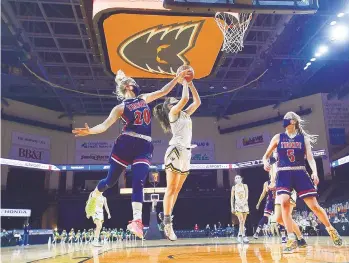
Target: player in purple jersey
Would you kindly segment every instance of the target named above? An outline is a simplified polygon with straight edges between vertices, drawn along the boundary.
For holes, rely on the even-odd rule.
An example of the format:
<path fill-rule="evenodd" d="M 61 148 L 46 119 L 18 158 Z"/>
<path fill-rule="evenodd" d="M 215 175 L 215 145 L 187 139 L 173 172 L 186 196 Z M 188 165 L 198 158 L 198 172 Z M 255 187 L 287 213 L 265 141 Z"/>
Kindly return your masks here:
<path fill-rule="evenodd" d="M 255 233 L 253 237 L 256 239 L 258 239 L 259 234 L 262 229 L 264 225 L 268 223 L 268 218 L 272 215 L 274 208 L 275 194 L 275 189 L 270 188 L 269 186 L 272 182 L 269 180 L 265 182 L 263 186 L 263 190 L 256 206 L 256 209 L 259 210 L 260 203 L 262 202 L 266 195 L 267 195 L 266 203 L 265 206 L 264 210 L 264 214 L 260 221 L 259 220 L 258 226 Z"/>
<path fill-rule="evenodd" d="M 330 223 L 327 215 L 325 211 L 319 204 L 317 200 L 317 193 L 316 186 L 319 182 L 316 164 L 312 152 L 312 145 L 317 141 L 317 136 L 309 134 L 304 130 L 304 121 L 295 112 L 288 112 L 284 117 L 282 126 L 286 129 L 284 133 L 278 134 L 274 136 L 263 158 L 264 168 L 266 171 L 270 171 L 271 167 L 269 159 L 275 149 L 277 149 L 278 157 L 276 185 L 276 192 L 281 204 L 282 219 L 288 233 L 288 241 L 284 249 L 284 253 L 293 253 L 297 247 L 297 241 L 293 230 L 290 201 L 291 191 L 294 189 L 307 205 L 325 226 L 335 246 L 342 246 L 342 240 L 335 228 Z M 312 171 L 312 175 L 310 177 L 305 168 L 305 160 L 306 158 Z"/>
<path fill-rule="evenodd" d="M 99 197 L 103 192 L 112 187 L 117 183 L 120 176 L 125 170 L 128 165 L 132 166 L 133 177 L 132 184 L 133 191 L 132 196 L 133 219 L 127 227 L 129 230 L 140 238 L 143 238 L 142 210 L 143 196 L 143 185 L 149 171 L 150 161 L 152 157 L 153 149 L 151 134 L 151 112 L 148 104 L 168 94 L 175 86 L 178 82 L 182 82 L 189 70 L 183 71 L 165 86 L 160 90 L 150 93 L 140 95 L 140 89 L 135 80 L 127 76 L 119 69 L 115 79 L 117 86 L 115 92 L 118 98 L 124 101 L 113 108 L 108 118 L 102 123 L 91 128 L 86 123 L 84 128 L 75 128 L 72 132 L 77 136 L 82 136 L 103 133 L 120 118 L 124 121 L 125 125 L 122 133 L 116 140 L 109 160 L 110 166 L 107 177 L 99 182 L 96 188 L 90 196 L 86 204 L 85 211 L 88 218 L 94 215 Z"/>

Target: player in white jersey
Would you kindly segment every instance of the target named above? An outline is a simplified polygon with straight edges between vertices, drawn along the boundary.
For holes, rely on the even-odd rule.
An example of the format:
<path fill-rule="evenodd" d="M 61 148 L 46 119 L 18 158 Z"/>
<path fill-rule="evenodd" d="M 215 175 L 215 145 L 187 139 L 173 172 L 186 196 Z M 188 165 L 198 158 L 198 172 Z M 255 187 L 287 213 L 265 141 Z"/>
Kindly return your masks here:
<path fill-rule="evenodd" d="M 160 218 L 163 219 L 164 229 L 164 233 L 169 240 L 174 241 L 177 239 L 172 227 L 172 212 L 179 193 L 189 173 L 191 154 L 191 149 L 195 147 L 191 144 L 192 136 L 192 125 L 191 116 L 201 104 L 201 100 L 193 82 L 188 83 L 184 80 L 183 85 L 182 96 L 180 100 L 171 97 L 166 99 L 164 103 L 157 105 L 154 109 L 154 115 L 159 121 L 164 131 L 172 133 L 172 138 L 169 143 L 169 146 L 166 152 L 164 160 L 165 165 L 167 186 L 164 198 L 163 207 L 164 207 L 163 218 L 160 214 Z M 185 107 L 189 100 L 189 88 L 193 97 L 193 102 L 184 110 Z"/>
<path fill-rule="evenodd" d="M 231 212 L 237 216 L 239 221 L 239 225 L 238 242 L 249 243 L 249 241 L 246 235 L 245 234 L 245 224 L 248 213 L 249 215 L 248 198 L 248 187 L 247 185 L 242 183 L 242 178 L 240 175 L 236 175 L 235 178 L 235 184 L 232 188 L 231 193 Z"/>
<path fill-rule="evenodd" d="M 92 217 L 93 221 L 96 226 L 94 233 L 94 239 L 92 243 L 93 246 L 102 246 L 99 244 L 99 240 L 100 232 L 101 231 L 104 220 L 103 207 L 104 207 L 108 215 L 108 219 L 112 218 L 111 217 L 110 212 L 108 206 L 106 197 L 105 197 L 101 194 L 96 197 L 96 206 L 95 213 Z M 91 192 L 90 196 L 92 194 Z"/>

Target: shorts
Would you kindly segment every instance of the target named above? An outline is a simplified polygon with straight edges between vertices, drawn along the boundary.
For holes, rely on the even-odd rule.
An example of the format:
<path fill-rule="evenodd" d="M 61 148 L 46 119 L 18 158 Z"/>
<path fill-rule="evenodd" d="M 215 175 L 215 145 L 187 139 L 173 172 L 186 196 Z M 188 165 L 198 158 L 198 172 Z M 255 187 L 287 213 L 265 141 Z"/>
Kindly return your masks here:
<path fill-rule="evenodd" d="M 270 199 L 268 198 L 265 205 L 264 214 L 267 214 L 271 215 L 273 213 L 275 200 L 274 199 Z"/>
<path fill-rule="evenodd" d="M 125 167 L 125 168 L 129 165 L 131 165 L 139 163 L 143 163 L 149 165 L 151 161 L 153 152 L 153 146 L 152 142 L 147 141 L 147 140 L 135 137 L 129 135 L 121 134 L 116 140 L 114 145 L 109 159 L 109 163 L 115 162 Z"/>
<path fill-rule="evenodd" d="M 290 196 L 290 201 L 291 205 L 295 207 L 296 206 L 297 194 L 295 190 L 293 190 Z M 275 203 L 275 205 L 280 205 L 281 203 L 279 199 L 280 199 L 279 196 L 276 196 Z"/>
<path fill-rule="evenodd" d="M 92 217 L 94 223 L 96 220 L 100 220 L 98 221 L 104 222 L 104 215 L 103 211 L 96 211 L 94 215 Z"/>
<path fill-rule="evenodd" d="M 244 201 L 245 202 L 235 202 L 235 214 L 240 214 L 238 213 L 247 214 L 249 213 L 249 210 L 248 203 Z"/>
<path fill-rule="evenodd" d="M 181 147 L 177 146 L 169 146 L 165 154 L 164 163 L 165 164 L 165 168 L 171 170 L 172 172 L 179 173 L 184 175 L 188 175 L 189 173 L 191 157 L 191 149 Z"/>
<path fill-rule="evenodd" d="M 277 172 L 276 183 L 276 191 L 277 195 L 286 194 L 291 195 L 291 191 L 294 189 L 297 193 L 299 197 L 303 199 L 312 196 L 317 196 L 317 192 L 316 187 L 313 183 L 312 179 L 311 179 L 306 170 L 305 167 L 301 167 L 298 169 L 292 169 L 293 167 L 286 168 L 282 167 L 286 170 L 280 170 Z"/>

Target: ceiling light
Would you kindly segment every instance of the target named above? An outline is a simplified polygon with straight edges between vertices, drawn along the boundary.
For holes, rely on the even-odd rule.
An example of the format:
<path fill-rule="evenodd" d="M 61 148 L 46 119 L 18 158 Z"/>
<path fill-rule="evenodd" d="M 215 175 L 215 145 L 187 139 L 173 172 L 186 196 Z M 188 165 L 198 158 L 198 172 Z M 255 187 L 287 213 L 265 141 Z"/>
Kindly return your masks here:
<path fill-rule="evenodd" d="M 307 70 L 308 68 L 308 66 L 304 67 L 304 70 Z"/>
<path fill-rule="evenodd" d="M 328 52 L 329 48 L 325 45 L 323 45 L 319 47 L 317 52 L 318 56 L 320 56 Z"/>
<path fill-rule="evenodd" d="M 345 14 L 342 12 L 338 14 L 337 17 L 340 18 L 344 16 Z"/>
<path fill-rule="evenodd" d="M 225 86 L 222 88 L 226 90 L 228 88 Z"/>
<path fill-rule="evenodd" d="M 309 67 L 311 64 L 311 62 L 309 62 L 305 65 Z"/>
<path fill-rule="evenodd" d="M 211 89 L 214 89 L 214 87 L 212 86 L 208 87 Z"/>
<path fill-rule="evenodd" d="M 309 60 L 313 62 L 316 61 L 316 58 L 312 58 L 313 59 Z"/>
<path fill-rule="evenodd" d="M 336 25 L 336 26 L 332 28 L 331 33 L 331 40 L 338 41 L 342 41 L 347 39 L 348 35 L 348 31 L 349 31 L 348 27 L 347 27 L 343 25 Z"/>
<path fill-rule="evenodd" d="M 329 24 L 332 26 L 336 25 L 337 23 L 337 21 L 333 21 Z"/>

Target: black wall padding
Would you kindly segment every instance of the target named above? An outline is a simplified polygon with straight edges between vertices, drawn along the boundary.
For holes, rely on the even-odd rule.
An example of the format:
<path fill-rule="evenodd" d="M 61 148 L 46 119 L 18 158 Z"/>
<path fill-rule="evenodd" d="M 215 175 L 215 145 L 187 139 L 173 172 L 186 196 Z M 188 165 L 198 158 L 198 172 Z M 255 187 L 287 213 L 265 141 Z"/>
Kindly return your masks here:
<path fill-rule="evenodd" d="M 233 133 L 231 132 L 239 131 L 252 128 L 269 124 L 281 121 L 283 118 L 283 116 L 278 116 L 274 117 L 249 123 L 231 127 L 222 129 L 219 128 L 219 130 L 220 134 Z M 312 113 L 312 109 L 310 108 L 296 112 L 297 114 L 301 116 L 306 115 L 310 115 L 308 114 Z"/>
<path fill-rule="evenodd" d="M 16 116 L 8 115 L 2 112 L 1 115 L 1 119 L 22 124 L 38 127 L 52 130 L 70 133 L 72 132 L 72 125 L 68 126 L 61 126 L 53 124 L 51 124 L 35 120 L 33 120 Z"/>

